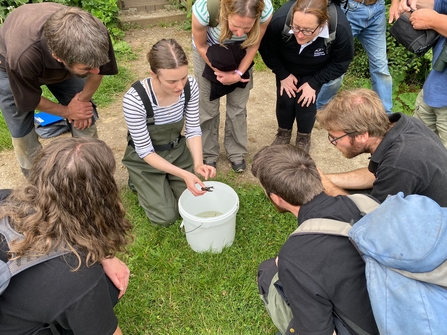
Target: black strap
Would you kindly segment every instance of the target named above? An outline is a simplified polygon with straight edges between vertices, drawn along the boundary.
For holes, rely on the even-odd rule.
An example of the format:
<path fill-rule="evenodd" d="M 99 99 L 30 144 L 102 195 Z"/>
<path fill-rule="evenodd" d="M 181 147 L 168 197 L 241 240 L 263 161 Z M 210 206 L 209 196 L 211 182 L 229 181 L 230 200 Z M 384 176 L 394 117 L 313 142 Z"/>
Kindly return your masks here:
<path fill-rule="evenodd" d="M 146 110 L 147 116 L 147 125 L 154 125 L 154 115 L 152 105 L 147 93 L 140 81 L 137 81 L 131 85 L 137 92 L 141 99 Z M 155 151 L 164 151 L 169 150 L 176 146 L 180 140 L 183 136 L 179 135 L 175 140 L 167 144 L 163 145 L 158 145 L 160 146 L 153 145 Z M 191 96 L 191 91 L 189 79 L 187 79 L 184 89 L 185 100 L 184 105 L 184 114 L 185 112 Z M 128 131 L 128 136 L 129 140 L 127 144 L 134 148 L 136 148 L 133 141 Z"/>
<path fill-rule="evenodd" d="M 152 125 L 154 124 L 154 120 L 153 116 L 154 116 L 151 102 L 148 96 L 146 91 L 140 81 L 137 81 L 131 85 L 136 90 L 142 101 L 146 110 L 147 116 L 147 123 L 148 125 Z"/>
<path fill-rule="evenodd" d="M 136 90 L 142 101 L 147 113 L 147 125 L 153 125 L 154 123 L 154 115 L 152 105 L 147 93 L 140 81 L 137 81 L 131 85 Z M 184 89 L 185 98 L 184 107 L 184 113 L 186 110 L 187 105 L 189 102 L 191 93 L 190 92 L 190 87 L 189 78 L 186 82 Z"/>

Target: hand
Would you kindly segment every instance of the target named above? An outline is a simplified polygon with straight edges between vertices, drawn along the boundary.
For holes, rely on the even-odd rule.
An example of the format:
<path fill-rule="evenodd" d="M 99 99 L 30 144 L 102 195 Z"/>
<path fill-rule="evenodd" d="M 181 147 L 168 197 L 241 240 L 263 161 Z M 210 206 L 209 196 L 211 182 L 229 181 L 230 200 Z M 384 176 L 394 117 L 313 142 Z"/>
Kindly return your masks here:
<path fill-rule="evenodd" d="M 316 99 L 316 91 L 306 82 L 298 88 L 297 92 L 301 92 L 301 95 L 297 102 L 299 104 L 301 103 L 302 108 L 303 107 L 308 107 L 311 103 L 315 103 Z"/>
<path fill-rule="evenodd" d="M 220 82 L 224 85 L 231 85 L 236 83 L 239 82 L 245 83 L 250 81 L 250 79 L 244 79 L 239 76 L 239 74 L 233 71 L 224 72 L 222 71 L 215 71 L 214 74 L 215 74 L 218 81 Z"/>
<path fill-rule="evenodd" d="M 205 180 L 208 180 L 208 178 L 214 178 L 216 174 L 216 168 L 213 167 L 209 165 L 203 164 L 196 167 L 195 168 L 195 172 L 203 176 Z"/>
<path fill-rule="evenodd" d="M 419 10 L 413 12 L 410 17 L 410 21 L 414 29 L 418 30 L 431 29 L 432 29 L 431 24 L 436 21 L 436 18 L 439 14 L 433 10 L 425 8 L 426 9 L 417 9 Z"/>
<path fill-rule="evenodd" d="M 83 130 L 90 127 L 92 124 L 92 119 L 90 118 L 88 119 L 82 120 L 78 120 L 71 122 L 73 123 L 73 127 L 77 128 L 75 129 Z"/>
<path fill-rule="evenodd" d="M 402 14 L 404 12 L 416 11 L 417 7 L 417 0 L 401 0 L 399 4 L 399 8 L 398 10 L 399 14 Z"/>
<path fill-rule="evenodd" d="M 194 174 L 190 172 L 185 171 L 186 173 L 184 177 L 183 178 L 186 184 L 189 191 L 195 196 L 199 196 L 204 194 L 208 191 L 201 191 L 203 190 L 197 188 L 195 184 L 199 184 L 202 187 L 206 187 L 206 185 Z"/>
<path fill-rule="evenodd" d="M 117 288 L 120 292 L 118 298 L 121 298 L 124 294 L 128 286 L 130 274 L 130 271 L 126 264 L 120 260 L 116 257 L 112 258 L 108 258 L 101 261 L 102 266 L 105 273 L 112 282 Z"/>
<path fill-rule="evenodd" d="M 392 23 L 393 21 L 397 21 L 400 15 L 399 10 L 399 2 L 396 0 L 394 1 L 392 1 L 389 10 L 389 23 Z"/>
<path fill-rule="evenodd" d="M 80 93 L 77 93 L 72 99 L 68 105 L 67 106 L 68 110 L 66 118 L 67 118 L 69 122 L 75 121 L 78 120 L 83 120 L 91 118 L 93 115 L 93 107 L 91 102 L 90 101 L 84 102 L 78 100 Z"/>
<path fill-rule="evenodd" d="M 284 92 L 288 95 L 289 98 L 294 97 L 296 97 L 297 87 L 295 86 L 299 83 L 297 79 L 294 75 L 290 74 L 288 77 L 280 81 L 281 86 L 280 87 L 280 95 L 282 96 Z"/>

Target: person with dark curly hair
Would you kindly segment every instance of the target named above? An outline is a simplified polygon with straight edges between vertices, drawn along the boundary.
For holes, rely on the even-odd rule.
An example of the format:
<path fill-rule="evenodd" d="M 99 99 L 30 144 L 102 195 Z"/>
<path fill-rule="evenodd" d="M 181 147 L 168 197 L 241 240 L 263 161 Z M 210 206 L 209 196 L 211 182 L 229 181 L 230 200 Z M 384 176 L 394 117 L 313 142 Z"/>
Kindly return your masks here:
<path fill-rule="evenodd" d="M 117 252 L 124 252 L 127 244 L 134 238 L 130 235 L 131 225 L 127 219 L 114 178 L 115 164 L 113 152 L 103 141 L 87 138 L 63 138 L 51 142 L 38 153 L 31 168 L 27 184 L 9 192 L 1 192 L 0 218 L 7 217 L 13 229 L 24 236 L 24 240 L 11 242 L 9 249 L 4 237 L 0 234 L 0 259 L 6 262 L 10 258 L 44 255 L 61 248 L 69 252 L 31 267 L 13 277 L 0 299 L 0 334 L 54 334 L 54 329 L 63 334 L 122 334 L 113 307 L 126 289 L 129 277 L 129 269 L 116 256 Z"/>

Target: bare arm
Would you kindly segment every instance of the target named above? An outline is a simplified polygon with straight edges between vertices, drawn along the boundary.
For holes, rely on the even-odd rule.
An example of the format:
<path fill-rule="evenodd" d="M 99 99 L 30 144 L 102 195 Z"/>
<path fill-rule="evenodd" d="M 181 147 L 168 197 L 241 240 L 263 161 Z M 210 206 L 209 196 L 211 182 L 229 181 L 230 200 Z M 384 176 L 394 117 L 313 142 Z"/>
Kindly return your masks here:
<path fill-rule="evenodd" d="M 105 273 L 112 282 L 120 292 L 118 298 L 121 298 L 124 294 L 128 286 L 130 274 L 130 271 L 126 264 L 118 259 L 117 256 L 113 258 L 107 258 L 101 261 L 102 266 Z"/>
<path fill-rule="evenodd" d="M 103 76 L 98 74 L 91 74 L 86 80 L 83 90 L 79 96 L 79 100 L 83 102 L 89 102 L 92 98 L 95 92 L 96 92 L 100 85 L 102 81 Z"/>
<path fill-rule="evenodd" d="M 212 67 L 206 55 L 207 49 L 208 49 L 207 38 L 207 32 L 208 26 L 204 26 L 200 24 L 198 20 L 195 16 L 196 15 L 192 14 L 192 34 L 194 39 L 194 43 L 196 47 L 197 50 L 206 63 L 211 67 Z"/>
<path fill-rule="evenodd" d="M 399 13 L 407 12 L 412 10 L 416 11 L 415 10 L 424 8 L 433 9 L 434 7 L 434 0 L 401 0 L 399 6 Z"/>
<path fill-rule="evenodd" d="M 246 50 L 246 54 L 239 64 L 238 69 L 240 72 L 245 73 L 249 68 L 259 48 L 262 38 L 266 31 L 268 25 L 271 19 L 271 15 L 266 22 L 260 23 L 260 35 L 259 40 L 257 44 L 249 47 Z M 242 79 L 238 74 L 234 72 L 229 71 L 231 72 L 216 71 L 217 78 L 222 84 L 226 85 L 230 85 L 239 82 L 239 81 L 244 82 L 249 82 L 251 79 Z"/>
<path fill-rule="evenodd" d="M 93 114 L 92 110 L 92 106 L 90 102 L 82 102 L 78 100 L 79 94 L 78 92 L 73 98 L 70 103 L 66 106 L 53 102 L 42 96 L 38 105 L 36 108 L 38 110 L 47 112 L 51 114 L 60 116 L 66 118 L 70 120 L 83 120 L 89 118 L 91 118 Z"/>
<path fill-rule="evenodd" d="M 327 176 L 322 173 L 320 169 L 318 169 L 322 182 L 324 188 L 324 192 L 328 195 L 332 196 L 343 195 L 347 195 L 348 193 L 344 190 L 339 187 L 336 186 Z"/>
<path fill-rule="evenodd" d="M 93 95 L 101 84 L 102 79 L 102 75 L 91 74 L 87 79 L 82 92 L 76 94 L 67 106 L 65 106 L 53 102 L 44 97 L 41 97 L 39 104 L 36 109 L 66 118 L 69 122 L 73 122 L 74 127 L 82 130 L 91 126 L 93 113 L 93 107 L 90 101 Z"/>
<path fill-rule="evenodd" d="M 193 159 L 194 165 L 194 170 L 199 174 L 203 176 L 205 180 L 215 177 L 216 173 L 216 169 L 214 167 L 204 164 L 203 165 L 202 145 L 202 141 L 201 136 L 194 136 L 188 140 L 188 145 Z"/>
<path fill-rule="evenodd" d="M 362 168 L 348 172 L 332 174 L 326 174 L 325 176 L 337 187 L 343 189 L 357 189 L 355 190 L 364 189 L 368 189 L 372 188 L 375 180 L 375 176 L 366 168 Z"/>
<path fill-rule="evenodd" d="M 247 52 L 245 56 L 239 65 L 238 71 L 239 70 L 243 73 L 248 70 L 249 67 L 255 56 L 257 51 L 258 51 L 261 41 L 271 20 L 272 16 L 270 16 L 267 21 L 264 22 L 260 24 L 260 35 L 259 40 L 257 44 L 247 48 Z"/>
<path fill-rule="evenodd" d="M 123 334 L 119 326 L 117 326 L 117 328 L 115 332 L 114 331 L 113 335 L 123 335 Z"/>
<path fill-rule="evenodd" d="M 436 31 L 443 36 L 447 36 L 447 15 L 437 13 L 437 12 L 431 9 L 419 9 L 411 14 L 410 21 L 415 29 L 419 30 L 426 29 L 432 29 Z"/>
<path fill-rule="evenodd" d="M 196 175 L 190 172 L 180 168 L 172 164 L 157 154 L 158 153 L 153 152 L 143 158 L 146 163 L 157 169 L 176 176 L 184 180 L 188 188 L 194 196 L 204 195 L 207 191 L 202 191 L 197 189 L 195 185 L 198 184 L 202 187 L 206 186 Z"/>

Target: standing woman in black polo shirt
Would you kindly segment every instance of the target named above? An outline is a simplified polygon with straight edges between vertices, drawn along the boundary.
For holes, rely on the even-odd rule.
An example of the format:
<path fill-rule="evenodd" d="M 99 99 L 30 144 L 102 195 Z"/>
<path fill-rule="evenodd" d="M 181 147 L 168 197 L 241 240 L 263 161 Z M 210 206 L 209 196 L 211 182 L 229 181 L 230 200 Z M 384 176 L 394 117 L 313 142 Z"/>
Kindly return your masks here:
<path fill-rule="evenodd" d="M 265 63 L 276 75 L 277 94 L 276 113 L 278 124 L 278 132 L 272 145 L 289 144 L 295 119 L 298 127 L 295 145 L 308 152 L 310 147 L 310 136 L 314 124 L 316 112 L 316 99 L 322 85 L 344 74 L 353 58 L 353 40 L 350 25 L 340 7 L 335 5 L 336 14 L 334 18 L 330 18 L 327 0 L 292 0 L 285 4 L 275 13 L 269 26 L 264 36 L 259 50 Z M 335 38 L 331 42 L 329 38 L 331 19 L 336 21 Z M 291 19 L 287 21 L 289 10 L 291 10 Z"/>

